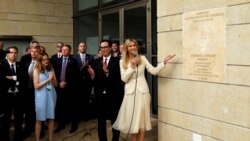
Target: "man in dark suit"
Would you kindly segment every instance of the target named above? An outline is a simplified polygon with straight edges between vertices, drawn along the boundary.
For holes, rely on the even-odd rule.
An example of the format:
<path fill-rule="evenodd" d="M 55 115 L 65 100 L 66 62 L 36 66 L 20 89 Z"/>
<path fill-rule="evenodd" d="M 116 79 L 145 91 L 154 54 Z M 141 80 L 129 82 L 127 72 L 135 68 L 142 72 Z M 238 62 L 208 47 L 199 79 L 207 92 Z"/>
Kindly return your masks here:
<path fill-rule="evenodd" d="M 92 55 L 86 53 L 87 47 L 85 43 L 84 42 L 80 42 L 78 48 L 78 52 L 74 57 L 77 61 L 79 73 L 78 79 L 79 77 L 79 81 L 77 85 L 77 91 L 79 99 L 77 102 L 78 102 L 79 108 L 78 107 L 80 118 L 83 119 L 85 122 L 89 117 L 90 119 L 90 112 L 94 112 L 89 110 L 93 110 L 93 108 L 90 108 L 89 101 L 92 88 L 92 80 L 90 75 L 88 72 L 88 66 L 93 64 L 94 58 Z"/>
<path fill-rule="evenodd" d="M 58 42 L 56 48 L 57 46 L 57 53 L 56 53 L 53 55 L 52 55 L 50 59 L 51 61 L 52 66 L 55 68 L 56 65 L 60 57 L 61 59 L 62 55 L 62 48 L 64 44 L 62 42 Z"/>
<path fill-rule="evenodd" d="M 55 67 L 56 67 L 55 71 L 59 86 L 57 89 L 58 94 L 57 95 L 56 115 L 56 119 L 57 119 L 59 124 L 55 132 L 56 133 L 64 129 L 67 122 L 72 122 L 72 126 L 70 130 L 70 134 L 76 131 L 78 127 L 77 122 L 77 102 L 76 104 L 77 98 L 77 94 L 76 90 L 77 78 L 79 72 L 78 69 L 76 60 L 73 57 L 70 53 L 71 53 L 71 46 L 69 45 L 64 45 L 62 48 L 62 56 L 57 63 Z"/>
<path fill-rule="evenodd" d="M 89 68 L 89 72 L 93 78 L 93 79 L 97 101 L 98 117 L 98 132 L 99 140 L 102 141 L 107 141 L 106 120 L 111 120 L 112 125 L 114 123 L 118 114 L 119 110 L 123 97 L 123 91 L 121 78 L 120 74 L 119 59 L 118 57 L 113 57 L 111 54 L 111 43 L 107 40 L 102 40 L 100 43 L 100 48 L 102 52 L 103 57 L 101 57 L 95 60 L 93 66 Z M 112 141 L 118 141 L 120 132 L 114 129 L 112 129 L 113 135 Z"/>
<path fill-rule="evenodd" d="M 0 78 L 3 83 L 1 85 L 1 95 L 3 95 L 3 100 L 2 100 L 4 107 L 3 113 L 4 115 L 2 128 L 0 132 L 0 140 L 3 141 L 9 141 L 10 139 L 9 135 L 10 127 L 12 112 L 13 110 L 14 118 L 14 126 L 15 130 L 14 141 L 22 141 L 23 139 L 22 131 L 23 115 L 23 105 L 24 101 L 25 89 L 27 89 L 27 84 L 29 79 L 28 74 L 24 65 L 23 64 L 16 61 L 18 53 L 18 48 L 14 46 L 12 46 L 7 48 L 8 53 L 6 54 L 7 58 L 2 61 L 0 68 Z"/>
<path fill-rule="evenodd" d="M 31 48 L 31 53 L 26 55 L 22 56 L 20 62 L 24 64 L 26 67 L 26 71 L 29 75 L 28 89 L 26 91 L 25 97 L 23 103 L 25 108 L 24 109 L 25 118 L 24 121 L 25 122 L 24 127 L 24 139 L 32 134 L 35 128 L 35 100 L 33 80 L 33 72 L 36 62 L 37 57 L 40 53 L 40 49 L 38 45 L 33 45 Z M 41 132 L 41 135 L 43 135 L 43 132 Z M 36 42 L 33 44 L 37 44 Z"/>
<path fill-rule="evenodd" d="M 0 61 L 4 59 L 6 55 L 4 54 L 6 54 L 4 50 L 3 51 L 4 45 L 4 44 L 1 40 L 0 43 Z"/>

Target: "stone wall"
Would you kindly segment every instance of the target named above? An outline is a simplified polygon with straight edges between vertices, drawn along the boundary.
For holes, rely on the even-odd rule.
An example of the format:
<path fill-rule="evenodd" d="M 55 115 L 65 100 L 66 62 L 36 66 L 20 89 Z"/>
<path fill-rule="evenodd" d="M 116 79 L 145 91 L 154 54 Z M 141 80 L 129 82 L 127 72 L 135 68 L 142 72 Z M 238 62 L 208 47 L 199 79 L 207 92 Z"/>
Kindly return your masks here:
<path fill-rule="evenodd" d="M 159 141 L 250 141 L 250 37 L 250 0 L 161 0 L 157 0 L 158 34 L 158 63 L 162 60 L 165 54 L 171 53 L 175 53 L 176 57 L 168 64 L 158 81 L 159 99 L 159 116 Z M 183 31 L 182 19 L 183 13 L 209 9 L 216 8 L 224 8 L 226 9 L 226 31 L 225 68 L 225 80 L 221 82 L 198 81 L 198 80 L 187 79 L 183 77 L 183 64 L 182 51 L 183 47 L 182 42 L 182 29 Z"/>
<path fill-rule="evenodd" d="M 47 51 L 50 55 L 56 53 L 56 43 L 60 41 L 68 44 L 73 45 L 73 18 L 72 20 L 73 13 L 73 9 L 72 0 L 0 0 L 0 35 L 24 35 L 33 36 L 33 40 L 39 41 L 41 45 L 45 46 Z"/>

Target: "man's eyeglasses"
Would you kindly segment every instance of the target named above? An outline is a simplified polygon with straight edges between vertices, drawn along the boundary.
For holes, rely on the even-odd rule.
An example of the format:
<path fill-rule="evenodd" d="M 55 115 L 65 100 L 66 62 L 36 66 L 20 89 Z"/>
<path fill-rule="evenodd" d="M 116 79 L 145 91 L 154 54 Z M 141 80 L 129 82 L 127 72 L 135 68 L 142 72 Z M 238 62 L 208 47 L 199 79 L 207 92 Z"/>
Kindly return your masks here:
<path fill-rule="evenodd" d="M 106 49 L 110 47 L 108 46 L 102 46 L 104 47 L 100 47 L 100 49 Z"/>

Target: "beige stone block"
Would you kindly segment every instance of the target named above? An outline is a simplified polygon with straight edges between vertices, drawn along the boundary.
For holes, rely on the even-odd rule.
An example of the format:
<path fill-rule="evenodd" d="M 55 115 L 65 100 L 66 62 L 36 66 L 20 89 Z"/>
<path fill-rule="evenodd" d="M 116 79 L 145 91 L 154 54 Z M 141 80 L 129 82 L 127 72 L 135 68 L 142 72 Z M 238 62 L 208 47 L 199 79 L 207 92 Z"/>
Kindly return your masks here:
<path fill-rule="evenodd" d="M 0 12 L 11 12 L 13 9 L 13 0 L 0 0 Z"/>
<path fill-rule="evenodd" d="M 249 116 L 250 112 L 250 105 L 249 101 L 250 97 L 249 93 L 250 89 L 249 87 L 234 86 L 221 84 L 208 83 L 204 83 L 192 81 L 185 81 L 169 79 L 159 78 L 158 85 L 159 90 L 158 101 L 158 106 L 181 111 L 187 113 L 193 114 L 198 116 L 205 117 L 212 119 L 223 121 L 237 125 L 242 126 L 249 126 L 250 120 Z"/>
<path fill-rule="evenodd" d="M 11 21 L 4 20 L 0 22 L 0 27 L 4 27 L 5 28 L 1 28 L 1 35 L 18 35 L 18 32 L 17 31 L 19 27 L 18 26 L 17 27 L 18 23 L 19 22 Z"/>
<path fill-rule="evenodd" d="M 165 134 L 166 136 L 165 132 L 166 134 L 165 123 L 159 122 L 158 122 L 158 141 L 166 141 L 166 137 Z"/>
<path fill-rule="evenodd" d="M 52 3 L 38 1 L 30 0 L 14 0 L 14 7 L 13 12 L 20 13 L 30 14 L 45 15 L 54 15 L 54 4 Z"/>
<path fill-rule="evenodd" d="M 250 139 L 250 129 L 248 128 L 244 128 L 230 124 L 216 121 L 213 121 L 212 126 L 212 136 L 216 138 L 218 138 L 222 140 L 229 141 L 249 141 Z"/>
<path fill-rule="evenodd" d="M 158 76 L 161 77 L 176 78 L 182 78 L 182 64 L 176 63 L 167 63 L 165 68 L 159 72 Z"/>
<path fill-rule="evenodd" d="M 192 87 L 184 86 L 188 83 L 187 82 L 178 80 L 162 78 L 159 78 L 158 81 L 158 104 L 161 108 L 162 107 L 170 109 L 173 109 L 189 113 L 191 112 L 193 108 L 193 104 L 191 102 L 192 100 L 191 95 L 189 98 L 189 92 Z"/>
<path fill-rule="evenodd" d="M 227 1 L 227 5 L 237 5 L 246 3 L 250 2 L 250 0 L 227 0 L 226 3 Z"/>
<path fill-rule="evenodd" d="M 187 130 L 183 128 L 173 125 L 169 124 L 166 124 L 165 131 L 166 129 L 166 139 L 163 141 L 192 141 L 193 139 L 193 134 L 196 134 L 201 136 L 201 140 L 204 141 L 221 141 L 220 139 L 209 136 L 195 132 L 190 131 L 192 130 Z M 160 140 L 158 141 L 162 141 L 164 140 Z"/>
<path fill-rule="evenodd" d="M 31 15 L 25 15 L 24 20 L 27 21 L 41 22 L 47 22 L 47 19 L 46 21 L 47 17 L 48 16 Z"/>
<path fill-rule="evenodd" d="M 227 66 L 227 83 L 232 84 L 246 85 L 250 85 L 250 67 L 246 66 Z"/>
<path fill-rule="evenodd" d="M 250 35 L 250 26 L 249 24 L 245 24 L 243 25 L 239 25 L 231 26 L 227 27 L 227 50 L 226 48 L 227 53 L 226 60 L 227 64 L 247 65 L 250 65 L 250 47 L 249 49 L 250 41 L 249 39 Z"/>
<path fill-rule="evenodd" d="M 184 129 L 192 130 L 192 115 L 188 114 L 189 113 L 184 113 L 177 111 L 176 111 L 173 109 L 165 109 L 161 107 L 159 109 L 159 113 L 162 113 L 159 115 L 159 119 L 160 119 L 165 123 L 172 125 L 174 125 L 180 127 Z"/>
<path fill-rule="evenodd" d="M 58 23 L 73 24 L 73 19 L 70 17 L 51 17 L 47 16 L 46 18 L 46 22 Z"/>
<path fill-rule="evenodd" d="M 167 54 L 176 54 L 176 55 L 172 60 L 171 58 L 170 62 L 181 62 L 182 56 L 182 33 L 181 31 L 177 31 L 175 32 L 168 32 L 158 33 L 158 62 L 161 62 Z"/>
<path fill-rule="evenodd" d="M 52 0 L 52 2 L 57 3 L 61 3 L 68 4 L 72 5 L 73 3 L 73 1 L 71 0 Z"/>
<path fill-rule="evenodd" d="M 47 2 L 52 2 L 52 0 L 36 0 L 39 1 L 44 2 L 42 1 Z"/>
<path fill-rule="evenodd" d="M 56 53 L 57 51 L 55 47 L 54 48 L 54 43 L 47 42 L 43 42 L 39 39 L 41 38 L 37 38 L 37 41 L 39 41 L 40 45 L 45 47 L 46 51 L 48 54 L 50 56 Z"/>
<path fill-rule="evenodd" d="M 10 13 L 9 15 L 8 13 L 8 20 L 13 20 L 24 21 L 24 19 L 25 15 L 23 14 L 14 14 Z"/>
<path fill-rule="evenodd" d="M 159 32 L 170 31 L 177 30 L 181 30 L 182 28 L 182 15 L 172 15 L 174 16 L 170 16 L 158 18 L 157 25 L 158 23 L 157 31 Z"/>
<path fill-rule="evenodd" d="M 56 49 L 57 42 L 59 42 L 72 43 L 73 41 L 73 37 L 71 36 L 67 36 L 69 37 L 57 35 L 55 36 L 34 36 L 34 38 L 39 38 L 39 42 L 46 42 L 55 44 L 52 46 Z"/>
<path fill-rule="evenodd" d="M 188 12 L 201 10 L 214 8 L 225 7 L 226 7 L 226 0 L 184 0 L 183 4 L 184 6 L 184 12 Z"/>
<path fill-rule="evenodd" d="M 7 20 L 8 18 L 8 14 L 6 13 L 0 13 L 0 20 Z"/>
<path fill-rule="evenodd" d="M 63 4 L 55 4 L 55 16 L 70 17 L 74 16 L 73 15 L 73 5 Z"/>
<path fill-rule="evenodd" d="M 192 140 L 192 137 L 189 131 L 185 130 L 182 129 L 171 125 L 166 124 L 166 140 L 164 141 L 188 141 Z"/>
<path fill-rule="evenodd" d="M 20 14 L 19 14 L 12 13 L 8 14 L 8 19 L 11 20 L 16 20 L 28 22 L 27 21 L 37 22 L 58 23 L 66 23 L 71 24 L 73 23 L 73 19 L 70 17 L 63 17 L 47 16 L 34 15 Z M 0 17 L 1 19 L 1 15 Z"/>
<path fill-rule="evenodd" d="M 160 17 L 164 16 L 169 15 L 179 14 L 182 13 L 183 9 L 183 0 L 157 0 L 157 16 Z"/>
<path fill-rule="evenodd" d="M 177 126 L 182 128 L 185 129 L 192 131 L 201 133 L 208 136 L 211 136 L 211 130 L 212 120 L 208 119 L 208 118 L 196 116 L 188 113 L 185 113 L 173 110 L 164 109 L 158 111 L 162 113 L 161 116 L 164 116 L 160 118 L 163 119 L 165 123 Z"/>
<path fill-rule="evenodd" d="M 56 33 L 55 26 L 54 24 L 43 23 L 35 22 L 19 22 L 19 25 L 18 32 L 23 34 L 38 35 L 54 35 Z"/>
<path fill-rule="evenodd" d="M 250 21 L 250 3 L 246 3 L 246 4 L 239 5 L 228 7 L 227 8 L 227 24 L 236 24 L 249 23 Z"/>
<path fill-rule="evenodd" d="M 56 31 L 56 35 L 59 36 L 72 36 L 73 38 L 73 24 L 56 24 L 56 28 L 55 26 Z"/>

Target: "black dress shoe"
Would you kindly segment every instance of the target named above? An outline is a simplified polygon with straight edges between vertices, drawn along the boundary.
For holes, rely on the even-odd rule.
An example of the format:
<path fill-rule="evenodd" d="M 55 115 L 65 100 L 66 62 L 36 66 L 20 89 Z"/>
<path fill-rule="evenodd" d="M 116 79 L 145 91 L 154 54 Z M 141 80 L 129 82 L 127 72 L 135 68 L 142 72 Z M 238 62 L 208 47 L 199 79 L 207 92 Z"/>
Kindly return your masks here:
<path fill-rule="evenodd" d="M 25 132 L 23 134 L 23 139 L 25 139 L 31 136 L 31 133 Z"/>
<path fill-rule="evenodd" d="M 64 127 L 66 126 L 59 125 L 55 131 L 53 132 L 56 133 L 57 133 L 66 128 Z"/>
<path fill-rule="evenodd" d="M 78 127 L 77 125 L 72 125 L 71 129 L 70 129 L 69 133 L 73 133 L 77 131 Z"/>

